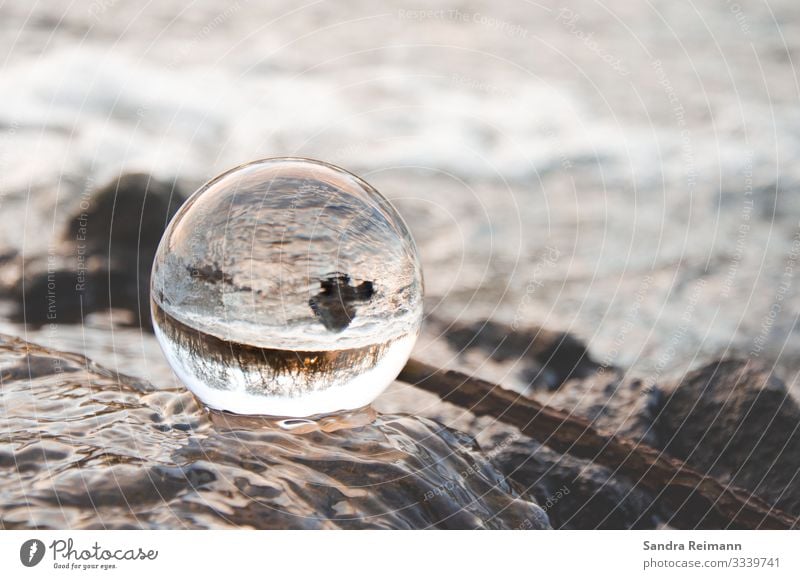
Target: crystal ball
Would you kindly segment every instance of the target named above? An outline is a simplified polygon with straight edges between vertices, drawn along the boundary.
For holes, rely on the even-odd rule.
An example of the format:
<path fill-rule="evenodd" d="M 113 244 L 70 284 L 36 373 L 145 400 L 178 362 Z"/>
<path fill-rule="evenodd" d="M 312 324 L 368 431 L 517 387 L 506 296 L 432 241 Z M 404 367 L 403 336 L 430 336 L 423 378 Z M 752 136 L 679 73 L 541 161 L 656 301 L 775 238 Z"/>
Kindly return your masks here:
<path fill-rule="evenodd" d="M 343 169 L 318 161 L 296 158 L 277 158 L 257 161 L 229 170 L 204 185 L 187 200 L 166 228 L 155 257 L 151 280 L 151 309 L 155 334 L 174 372 L 206 407 L 240 414 L 305 417 L 355 409 L 368 405 L 395 379 L 409 357 L 421 327 L 423 286 L 421 267 L 415 244 L 403 219 L 389 201 L 365 181 Z"/>

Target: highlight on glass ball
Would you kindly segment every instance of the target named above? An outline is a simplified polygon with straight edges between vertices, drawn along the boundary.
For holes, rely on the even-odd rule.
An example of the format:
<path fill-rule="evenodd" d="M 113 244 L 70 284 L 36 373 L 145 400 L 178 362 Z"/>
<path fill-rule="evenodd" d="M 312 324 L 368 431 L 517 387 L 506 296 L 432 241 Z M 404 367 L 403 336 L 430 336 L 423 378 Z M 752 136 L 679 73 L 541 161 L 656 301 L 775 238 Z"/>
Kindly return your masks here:
<path fill-rule="evenodd" d="M 156 254 L 151 281 L 151 308 L 156 337 L 177 377 L 208 407 L 240 414 L 303 417 L 356 409 L 368 405 L 395 379 L 409 357 L 421 327 L 423 282 L 417 251 L 406 224 L 388 200 L 362 179 L 340 168 L 310 159 L 277 158 L 257 161 L 229 170 L 203 186 L 184 204 L 167 227 Z"/>

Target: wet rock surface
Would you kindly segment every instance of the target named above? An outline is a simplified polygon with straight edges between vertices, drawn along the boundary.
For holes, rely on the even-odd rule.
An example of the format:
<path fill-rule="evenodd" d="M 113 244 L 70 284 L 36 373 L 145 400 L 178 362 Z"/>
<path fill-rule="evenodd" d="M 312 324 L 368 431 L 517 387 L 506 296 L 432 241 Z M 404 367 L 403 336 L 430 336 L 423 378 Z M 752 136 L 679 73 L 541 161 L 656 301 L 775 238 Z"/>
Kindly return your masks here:
<path fill-rule="evenodd" d="M 152 383 L 118 375 L 79 356 L 54 352 L 5 337 L 1 375 L 8 412 L 3 430 L 12 434 L 0 453 L 7 491 L 18 493 L 2 522 L 6 526 L 216 527 L 225 525 L 318 528 L 391 527 L 538 528 L 549 523 L 556 528 L 657 528 L 669 525 L 675 515 L 623 473 L 555 450 L 492 418 L 478 417 L 412 385 L 396 382 L 374 405 L 384 415 L 368 427 L 339 432 L 299 435 L 260 428 L 213 426 L 194 400 L 168 373 L 149 374 Z M 677 381 L 652 384 L 614 368 L 600 367 L 582 378 L 568 377 L 556 389 L 536 388 L 527 392 L 539 401 L 589 419 L 593 426 L 664 450 L 702 472 L 752 491 L 789 513 L 797 514 L 797 404 L 780 381 L 764 367 L 739 361 L 713 363 Z M 547 350 L 534 345 L 515 349 L 480 372 L 501 383 L 524 384 L 522 376 L 533 363 L 513 357 L 521 352 Z M 417 354 L 458 367 L 461 352 L 440 337 L 438 322 L 425 325 Z M 514 339 L 513 329 L 495 323 L 490 349 L 503 330 Z M 720 523 L 700 517 L 696 525 L 719 529 Z M 487 347 L 478 336 L 469 349 L 483 353 Z M 532 330 L 525 333 L 531 338 L 558 334 Z M 83 328 L 84 335 L 107 334 L 96 328 Z M 127 500 L 137 507 L 120 507 Z M 154 340 L 147 332 L 139 339 Z"/>
<path fill-rule="evenodd" d="M 660 445 L 666 452 L 684 460 L 690 465 L 723 481 L 751 491 L 788 513 L 800 516 L 800 408 L 783 382 L 772 374 L 770 368 L 760 362 L 735 359 L 712 363 L 697 370 L 665 388 L 665 395 L 658 408 L 655 428 Z"/>
<path fill-rule="evenodd" d="M 651 446 L 658 446 L 658 437 L 653 425 L 663 394 L 659 388 L 650 387 L 641 378 L 629 376 L 620 371 L 603 371 L 582 379 L 570 380 L 553 393 L 537 393 L 534 397 L 542 403 L 576 414 L 590 420 L 594 427 L 640 441 Z"/>
<path fill-rule="evenodd" d="M 595 371 L 582 378 L 567 378 L 554 390 L 537 388 L 527 394 L 543 403 L 589 420 L 593 427 L 638 441 L 686 461 L 688 465 L 721 481 L 752 491 L 770 504 L 798 516 L 797 491 L 800 478 L 799 414 L 797 403 L 782 381 L 773 375 L 765 366 L 740 360 L 715 362 L 686 375 L 682 380 L 657 383 L 625 373 L 620 369 L 594 365 Z M 393 387 L 378 403 L 382 408 L 395 411 L 402 408 L 434 419 L 475 436 L 488 456 L 506 476 L 518 483 L 546 511 L 554 528 L 656 528 L 669 525 L 676 513 L 657 504 L 655 495 L 621 472 L 556 451 L 495 419 L 474 417 L 468 410 L 439 401 L 434 395 L 406 385 Z M 471 327 L 492 327 L 490 333 L 472 332 L 468 348 L 459 343 L 457 353 L 476 348 L 486 352 L 503 351 L 503 364 L 493 367 L 481 366 L 477 372 L 499 383 L 525 383 L 520 377 L 531 365 L 542 362 L 532 352 L 557 352 L 549 344 L 524 346 L 524 336 L 535 341 L 539 335 L 546 340 L 558 333 L 533 330 L 517 334 L 508 326 L 478 322 Z M 684 519 L 696 519 L 697 527 L 720 528 L 720 522 L 707 517 L 705 507 L 693 518 L 691 511 L 698 506 L 688 496 L 681 513 Z M 583 352 L 580 346 L 567 349 L 561 367 L 575 366 L 575 352 Z M 443 352 L 436 349 L 436 359 L 450 359 Z M 533 358 L 531 363 L 514 357 L 521 354 Z"/>
<path fill-rule="evenodd" d="M 570 529 L 650 529 L 658 527 L 670 518 L 671 513 L 658 506 L 652 493 L 637 487 L 634 480 L 595 463 L 559 453 L 527 437 L 517 437 L 509 444 L 498 448 L 494 461 L 505 474 L 520 484 L 545 510 L 554 528 Z"/>
<path fill-rule="evenodd" d="M 656 528 L 665 524 L 672 514 L 656 505 L 653 493 L 639 487 L 629 477 L 592 462 L 555 451 L 544 444 L 520 433 L 518 429 L 487 417 L 477 418 L 464 409 L 440 401 L 436 396 L 412 386 L 395 384 L 390 391 L 376 402 L 377 407 L 388 410 L 408 409 L 473 435 L 496 467 L 545 510 L 553 528 L 594 529 Z"/>
<path fill-rule="evenodd" d="M 0 447 L 0 494 L 4 507 L 0 520 L 2 528 L 229 528 L 548 528 L 548 517 L 488 460 L 470 437 L 428 419 L 402 415 L 382 415 L 366 427 L 299 434 L 274 429 L 214 423 L 183 388 L 162 388 L 108 371 L 82 357 L 48 350 L 7 336 L 0 336 L 0 375 L 4 392 Z"/>

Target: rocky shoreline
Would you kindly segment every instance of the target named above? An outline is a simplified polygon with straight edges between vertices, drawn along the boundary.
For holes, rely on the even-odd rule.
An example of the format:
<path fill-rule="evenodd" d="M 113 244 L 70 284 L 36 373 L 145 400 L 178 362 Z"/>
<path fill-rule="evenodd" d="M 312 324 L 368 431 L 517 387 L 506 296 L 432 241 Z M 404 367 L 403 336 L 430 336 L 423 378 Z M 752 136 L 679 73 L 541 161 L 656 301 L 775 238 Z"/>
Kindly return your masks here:
<path fill-rule="evenodd" d="M 7 435 L 0 448 L 0 477 L 4 480 L 2 528 L 135 528 L 179 525 L 188 527 L 325 528 L 375 527 L 404 528 L 661 528 L 687 513 L 666 509 L 641 482 L 589 460 L 556 451 L 510 426 L 486 417 L 477 417 L 412 386 L 398 383 L 375 404 L 381 413 L 372 425 L 328 433 L 294 434 L 270 428 L 220 428 L 182 388 L 158 386 L 112 372 L 80 356 L 50 350 L 4 335 L 0 347 L 0 366 L 6 409 L 2 429 Z M 635 435 L 720 481 L 744 488 L 793 516 L 800 514 L 798 485 L 792 483 L 800 470 L 796 429 L 800 412 L 781 382 L 763 369 L 743 361 L 729 361 L 705 367 L 675 384 L 666 385 L 644 415 L 635 401 L 636 381 L 614 382 L 616 394 L 588 380 L 572 380 L 561 387 L 566 401 L 578 395 L 586 408 L 600 408 L 591 423 Z M 701 511 L 695 525 L 700 528 L 719 528 L 718 521 L 703 519 Z M 640 426 L 632 429 L 616 417 L 637 418 Z M 417 416 L 393 413 L 422 406 Z M 548 393 L 550 405 L 561 402 Z"/>
<path fill-rule="evenodd" d="M 641 482 L 593 461 L 561 452 L 494 418 L 478 416 L 411 385 L 397 382 L 374 404 L 380 413 L 374 424 L 330 433 L 293 434 L 269 429 L 221 428 L 169 374 L 152 383 L 111 371 L 87 359 L 4 336 L 0 340 L 0 371 L 5 409 L 0 446 L 0 477 L 3 481 L 2 528 L 135 528 L 176 527 L 337 528 L 366 527 L 411 528 L 663 528 L 688 519 L 694 506 L 689 496 L 681 509 L 665 507 Z M 715 361 L 673 380 L 644 381 L 620 368 L 594 360 L 584 343 L 570 334 L 538 328 L 515 328 L 485 319 L 467 324 L 430 315 L 415 354 L 430 361 L 449 360 L 450 367 L 497 381 L 539 402 L 586 419 L 591 425 L 652 447 L 725 484 L 743 488 L 793 517 L 800 515 L 800 408 L 783 382 L 765 364 L 736 358 Z M 139 174 L 107 184 L 71 218 L 55 257 L 6 255 L 0 265 L 0 288 L 14 318 L 31 324 L 73 324 L 111 307 L 134 327 L 151 328 L 147 313 L 148 264 L 164 226 L 181 196 L 173 186 Z M 148 225 L 144 235 L 137 228 L 81 231 L 82 223 L 111 223 L 120 210 Z M 720 522 L 699 513 L 693 526 L 719 529 Z M 46 296 L 53 283 L 59 299 L 53 318 Z M 109 209 L 108 197 L 117 197 L 116 210 Z M 83 329 L 103 336 L 106 329 Z M 75 282 L 86 274 L 83 287 Z M 143 332 L 142 341 L 155 340 Z"/>

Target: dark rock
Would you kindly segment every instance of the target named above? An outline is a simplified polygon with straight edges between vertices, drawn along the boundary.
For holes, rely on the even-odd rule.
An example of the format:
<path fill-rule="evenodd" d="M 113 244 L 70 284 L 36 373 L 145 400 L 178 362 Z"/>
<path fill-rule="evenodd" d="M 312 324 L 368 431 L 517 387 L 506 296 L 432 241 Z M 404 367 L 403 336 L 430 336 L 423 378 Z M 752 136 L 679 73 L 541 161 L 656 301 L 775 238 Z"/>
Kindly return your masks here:
<path fill-rule="evenodd" d="M 174 184 L 166 183 L 144 174 L 127 174 L 101 188 L 79 206 L 65 228 L 61 243 L 52 255 L 30 259 L 23 265 L 25 274 L 16 285 L 14 293 L 17 303 L 13 319 L 35 327 L 48 323 L 80 323 L 91 313 L 112 308 L 131 312 L 134 325 L 150 327 L 149 298 L 150 271 L 157 247 L 165 227 L 185 199 Z"/>
<path fill-rule="evenodd" d="M 582 379 L 571 379 L 554 392 L 536 392 L 533 397 L 544 404 L 579 415 L 591 421 L 594 427 L 639 441 L 651 446 L 658 446 L 657 433 L 653 425 L 662 397 L 662 392 L 656 388 L 649 388 L 642 379 L 623 375 L 617 371 L 609 371 L 603 368 L 599 372 Z"/>
<path fill-rule="evenodd" d="M 513 360 L 519 362 L 526 379 L 532 386 L 552 390 L 557 388 L 571 378 L 588 376 L 599 367 L 590 357 L 585 345 L 570 334 L 538 328 L 521 331 L 515 331 L 510 327 L 487 319 L 467 325 L 456 323 L 448 324 L 443 331 L 445 338 L 456 351 L 461 352 L 472 349 L 479 349 L 492 359 L 501 362 Z"/>
<path fill-rule="evenodd" d="M 657 507 L 654 497 L 648 490 L 638 488 L 630 479 L 592 462 L 556 452 L 527 437 L 503 435 L 495 438 L 494 450 L 486 450 L 500 470 L 527 491 L 546 512 L 553 527 L 563 529 L 651 529 L 657 527 L 671 515 Z"/>
<path fill-rule="evenodd" d="M 752 491 L 772 504 L 793 515 L 800 515 L 800 409 L 782 381 L 775 377 L 767 366 L 754 361 L 726 360 L 710 364 L 685 376 L 682 380 L 666 388 L 664 398 L 658 410 L 657 432 L 664 451 L 685 461 L 696 469 L 729 483 Z"/>
<path fill-rule="evenodd" d="M 140 263 L 148 269 L 167 224 L 185 199 L 175 184 L 161 181 L 147 174 L 126 174 L 98 189 L 91 197 L 88 208 L 79 208 L 69 221 L 62 239 L 68 243 L 84 244 L 88 255 L 108 256 L 112 264 L 129 268 Z"/>

